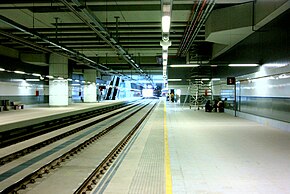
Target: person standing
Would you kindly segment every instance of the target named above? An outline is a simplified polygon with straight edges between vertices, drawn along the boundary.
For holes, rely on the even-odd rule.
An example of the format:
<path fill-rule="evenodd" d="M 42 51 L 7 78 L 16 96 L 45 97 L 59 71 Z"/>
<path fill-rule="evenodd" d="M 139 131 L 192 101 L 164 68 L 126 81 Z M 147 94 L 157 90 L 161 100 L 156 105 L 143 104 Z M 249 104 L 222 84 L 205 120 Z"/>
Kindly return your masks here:
<path fill-rule="evenodd" d="M 218 109 L 218 112 L 224 112 L 224 103 L 220 98 L 217 105 Z"/>
<path fill-rule="evenodd" d="M 174 93 L 171 93 L 171 102 L 174 102 Z"/>
<path fill-rule="evenodd" d="M 205 112 L 211 112 L 212 111 L 212 107 L 210 103 L 210 100 L 208 100 L 205 105 Z"/>

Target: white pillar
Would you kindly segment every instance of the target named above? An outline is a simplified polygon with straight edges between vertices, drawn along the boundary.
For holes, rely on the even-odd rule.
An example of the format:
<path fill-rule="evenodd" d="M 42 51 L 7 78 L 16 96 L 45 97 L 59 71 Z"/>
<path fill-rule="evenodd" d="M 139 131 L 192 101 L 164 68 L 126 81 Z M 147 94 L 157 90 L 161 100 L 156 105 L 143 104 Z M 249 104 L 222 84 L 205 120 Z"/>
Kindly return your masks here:
<path fill-rule="evenodd" d="M 90 83 L 86 83 L 84 86 L 84 102 L 96 102 L 97 100 L 97 94 L 96 81 L 96 77 L 97 73 L 95 69 L 84 69 L 84 80 L 87 82 L 92 82 Z"/>
<path fill-rule="evenodd" d="M 73 103 L 72 98 L 72 85 L 70 84 L 68 84 L 68 104 L 72 104 Z"/>
<path fill-rule="evenodd" d="M 50 55 L 49 64 L 49 75 L 53 75 L 55 79 L 49 81 L 49 105 L 52 106 L 67 106 L 68 104 L 68 81 L 65 79 L 68 78 L 68 59 L 62 56 L 56 54 L 52 54 Z M 63 79 L 58 79 L 58 77 L 65 78 Z"/>

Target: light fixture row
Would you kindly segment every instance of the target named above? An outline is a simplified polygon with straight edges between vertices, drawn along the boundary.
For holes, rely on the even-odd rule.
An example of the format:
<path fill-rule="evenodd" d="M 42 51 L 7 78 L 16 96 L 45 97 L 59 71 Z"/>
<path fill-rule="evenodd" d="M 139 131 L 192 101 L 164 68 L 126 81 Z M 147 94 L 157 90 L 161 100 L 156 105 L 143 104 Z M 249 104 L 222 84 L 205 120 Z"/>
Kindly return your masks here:
<path fill-rule="evenodd" d="M 167 73 L 168 55 L 168 47 L 171 46 L 171 41 L 169 41 L 169 39 L 171 20 L 172 1 L 165 0 L 163 1 L 162 2 L 162 41 L 161 39 L 160 44 L 162 47 L 162 56 L 163 74 L 163 78 L 165 84 L 167 81 Z"/>
<path fill-rule="evenodd" d="M 36 77 L 40 77 L 37 79 L 38 78 L 34 79 L 28 79 L 30 78 L 24 79 L 18 79 L 16 80 L 23 81 L 32 81 L 30 82 L 36 81 L 40 81 L 45 79 L 46 78 L 50 79 L 51 80 L 58 80 L 71 81 L 85 83 L 90 84 L 93 82 L 82 80 L 83 81 L 75 79 L 76 80 L 74 80 L 70 78 L 66 78 L 66 79 L 62 77 L 59 76 L 57 77 L 50 75 L 46 75 L 42 76 L 41 74 L 35 73 L 27 73 L 23 71 L 17 71 L 19 70 L 13 71 L 7 70 L 3 68 L 0 68 L 0 71 L 12 72 L 18 74 L 27 75 L 31 75 Z"/>
<path fill-rule="evenodd" d="M 197 81 L 220 81 L 220 78 L 211 78 L 213 79 L 207 78 L 198 78 L 194 80 Z M 173 82 L 174 80 L 174 82 L 178 81 L 182 81 L 182 79 L 180 78 L 174 78 L 172 79 L 168 79 L 169 83 L 170 81 Z"/>
<path fill-rule="evenodd" d="M 163 16 L 162 17 L 162 41 L 160 41 L 160 46 L 162 46 L 162 56 L 163 74 L 163 79 L 164 81 L 167 80 L 167 73 L 168 55 L 168 47 L 171 46 L 171 41 L 169 41 L 169 37 L 170 23 L 170 17 L 169 15 L 165 15 Z"/>
<path fill-rule="evenodd" d="M 260 65 L 258 64 L 230 64 L 227 66 L 232 67 L 255 67 Z M 175 65 L 170 65 L 170 67 L 197 67 L 201 65 L 198 64 L 173 64 Z M 217 67 L 217 65 L 210 65 L 210 67 Z"/>

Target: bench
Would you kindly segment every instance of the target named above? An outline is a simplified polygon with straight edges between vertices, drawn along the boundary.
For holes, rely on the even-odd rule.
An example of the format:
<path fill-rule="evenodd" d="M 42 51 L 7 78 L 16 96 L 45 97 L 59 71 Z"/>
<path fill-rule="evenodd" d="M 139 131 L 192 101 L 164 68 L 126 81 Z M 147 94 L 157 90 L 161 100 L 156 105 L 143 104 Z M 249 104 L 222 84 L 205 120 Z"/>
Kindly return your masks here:
<path fill-rule="evenodd" d="M 24 109 L 24 104 L 23 104 L 20 102 L 11 102 L 10 105 L 14 110 L 20 109 Z"/>

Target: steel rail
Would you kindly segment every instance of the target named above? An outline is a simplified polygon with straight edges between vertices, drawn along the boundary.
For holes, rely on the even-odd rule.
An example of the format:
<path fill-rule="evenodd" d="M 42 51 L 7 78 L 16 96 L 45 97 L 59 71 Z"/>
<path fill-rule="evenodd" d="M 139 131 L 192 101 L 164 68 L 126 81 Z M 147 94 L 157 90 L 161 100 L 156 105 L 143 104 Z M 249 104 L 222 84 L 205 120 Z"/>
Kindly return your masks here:
<path fill-rule="evenodd" d="M 109 117 L 114 116 L 127 110 L 131 109 L 139 104 L 135 104 L 131 106 L 113 113 L 106 117 L 98 119 L 94 121 L 75 128 L 59 135 L 55 136 L 43 141 L 15 152 L 0 158 L 0 166 L 1 166 L 8 163 L 13 161 L 37 150 L 44 147 L 49 145 L 59 140 L 69 136 L 85 129 L 102 121 L 104 121 Z M 94 116 L 98 116 L 120 108 L 122 107 L 118 107 L 112 110 L 110 109 L 99 112 Z M 69 120 L 65 126 L 68 126 L 72 124 Z M 80 120 L 84 120 L 87 118 L 83 118 Z"/>
<path fill-rule="evenodd" d="M 117 126 L 136 114 L 138 112 L 150 104 L 152 102 L 149 102 L 138 109 L 134 111 L 120 120 L 108 127 L 92 137 L 86 140 L 82 143 L 76 146 L 69 151 L 65 153 L 48 163 L 34 171 L 8 187 L 0 191 L 1 194 L 5 194 L 16 193 L 21 190 L 26 189 L 28 184 L 32 184 L 36 182 L 36 179 L 42 178 L 44 174 L 47 174 L 52 170 L 58 167 L 68 159 L 72 157 L 77 154 L 77 153 L 82 151 L 89 145 L 93 143 L 100 138 L 105 135 Z"/>
<path fill-rule="evenodd" d="M 74 193 L 75 194 L 82 194 L 92 190 L 94 186 L 96 186 L 98 182 L 105 173 L 109 168 L 114 161 L 124 148 L 139 127 L 156 106 L 156 102 L 153 106 L 139 121 L 132 129 L 115 147 L 100 164 L 79 187 Z"/>
<path fill-rule="evenodd" d="M 99 109 L 97 109 L 76 114 L 68 116 L 62 117 L 56 119 L 50 120 L 35 124 L 12 129 L 1 132 L 0 133 L 0 148 L 14 144 L 46 133 L 49 132 L 59 129 L 59 128 L 68 126 L 68 124 L 73 124 L 83 120 L 91 118 L 91 117 L 99 115 L 124 106 L 123 104 L 119 105 L 114 105 Z"/>

